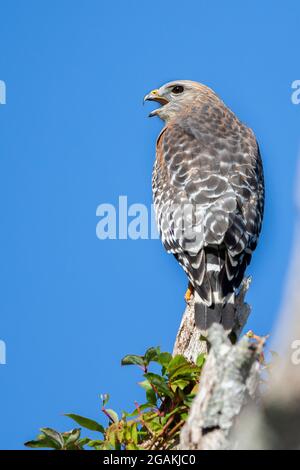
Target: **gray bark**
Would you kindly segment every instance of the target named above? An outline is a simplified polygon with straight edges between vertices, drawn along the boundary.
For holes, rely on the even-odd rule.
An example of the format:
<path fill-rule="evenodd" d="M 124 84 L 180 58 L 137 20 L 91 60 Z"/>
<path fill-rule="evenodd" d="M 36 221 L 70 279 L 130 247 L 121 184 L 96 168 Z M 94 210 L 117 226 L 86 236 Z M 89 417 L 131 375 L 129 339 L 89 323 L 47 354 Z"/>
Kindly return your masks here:
<path fill-rule="evenodd" d="M 257 387 L 260 367 L 258 359 L 262 351 L 264 340 L 254 343 L 247 335 L 233 345 L 223 327 L 218 324 L 213 324 L 208 331 L 207 339 L 202 338 L 200 332 L 195 325 L 194 314 L 194 298 L 191 302 L 187 306 L 178 332 L 174 347 L 173 354 L 183 354 L 188 360 L 195 362 L 200 353 L 208 354 L 201 376 L 199 392 L 192 405 L 188 419 L 182 430 L 179 449 L 185 450 L 226 449 L 230 447 L 229 437 L 235 423 L 236 418 L 249 397 L 253 397 Z M 250 306 L 243 301 L 252 279 L 246 278 L 243 282 L 240 290 L 235 299 L 235 324 L 233 329 L 234 337 L 238 339 L 250 313 Z"/>
<path fill-rule="evenodd" d="M 209 330 L 208 338 L 210 345 L 210 350 L 201 375 L 199 391 L 192 405 L 188 419 L 181 432 L 180 449 L 185 450 L 215 450 L 228 449 L 230 445 L 229 436 L 238 415 L 247 398 L 254 395 L 258 381 L 259 364 L 258 359 L 263 347 L 264 340 L 253 344 L 248 337 L 244 336 L 236 345 L 232 345 L 221 325 L 215 324 Z"/>
<path fill-rule="evenodd" d="M 296 449 L 300 450 L 300 294 L 299 290 L 300 282 L 300 224 L 298 224 L 292 256 L 290 272 L 277 333 L 277 343 L 281 350 L 277 363 L 272 368 L 267 390 L 258 406 L 253 404 L 244 410 L 232 439 L 237 449 L 268 449 L 273 450 L 282 449 L 287 450 Z"/>

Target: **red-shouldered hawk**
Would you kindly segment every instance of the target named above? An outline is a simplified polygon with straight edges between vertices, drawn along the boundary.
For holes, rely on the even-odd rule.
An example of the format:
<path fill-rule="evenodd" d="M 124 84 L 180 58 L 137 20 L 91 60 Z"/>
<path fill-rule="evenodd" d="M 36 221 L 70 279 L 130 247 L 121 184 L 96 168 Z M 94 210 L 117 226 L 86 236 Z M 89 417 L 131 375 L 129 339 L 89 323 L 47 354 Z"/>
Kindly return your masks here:
<path fill-rule="evenodd" d="M 158 137 L 156 147 L 156 158 L 153 174 L 153 193 L 157 222 L 162 241 L 167 251 L 173 254 L 186 272 L 195 296 L 196 323 L 202 331 L 206 331 L 212 322 L 221 322 L 226 330 L 232 330 L 234 314 L 234 294 L 240 285 L 246 268 L 256 247 L 263 217 L 264 201 L 264 184 L 262 163 L 258 145 L 252 130 L 243 125 L 211 89 L 199 83 L 186 80 L 180 80 L 168 83 L 146 95 L 145 100 L 158 101 L 162 106 L 152 112 L 149 116 L 158 116 L 165 121 L 165 126 Z"/>

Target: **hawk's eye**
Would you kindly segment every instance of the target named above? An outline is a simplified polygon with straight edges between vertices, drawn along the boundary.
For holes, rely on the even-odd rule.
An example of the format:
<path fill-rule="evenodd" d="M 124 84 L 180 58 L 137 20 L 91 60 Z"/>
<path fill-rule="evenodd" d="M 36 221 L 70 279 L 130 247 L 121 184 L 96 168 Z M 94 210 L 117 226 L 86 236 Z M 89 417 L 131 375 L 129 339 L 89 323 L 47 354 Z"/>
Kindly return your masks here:
<path fill-rule="evenodd" d="M 173 87 L 172 92 L 172 93 L 177 94 L 179 94 L 183 92 L 184 90 L 183 86 L 179 85 L 177 85 Z"/>

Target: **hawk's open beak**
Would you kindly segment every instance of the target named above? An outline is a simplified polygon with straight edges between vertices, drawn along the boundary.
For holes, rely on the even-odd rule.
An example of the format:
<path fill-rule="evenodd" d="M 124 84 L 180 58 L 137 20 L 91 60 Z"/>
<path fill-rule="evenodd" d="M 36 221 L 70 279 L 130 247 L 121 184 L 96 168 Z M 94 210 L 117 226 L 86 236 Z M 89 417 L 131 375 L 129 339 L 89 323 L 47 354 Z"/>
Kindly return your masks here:
<path fill-rule="evenodd" d="M 162 105 L 164 105 L 168 103 L 168 100 L 159 94 L 159 93 L 158 89 L 154 89 L 156 90 L 153 90 L 144 97 L 144 101 L 143 101 L 145 104 L 145 101 L 155 101 L 161 104 Z M 156 115 L 159 109 L 160 108 L 153 110 L 149 115 L 149 117 L 152 117 Z"/>

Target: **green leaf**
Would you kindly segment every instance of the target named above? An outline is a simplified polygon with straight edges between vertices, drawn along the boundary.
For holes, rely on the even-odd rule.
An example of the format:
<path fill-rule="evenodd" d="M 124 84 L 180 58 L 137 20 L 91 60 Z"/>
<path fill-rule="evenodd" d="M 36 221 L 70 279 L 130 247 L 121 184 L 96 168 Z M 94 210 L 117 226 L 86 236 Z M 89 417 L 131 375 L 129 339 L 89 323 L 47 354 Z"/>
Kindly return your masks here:
<path fill-rule="evenodd" d="M 101 445 L 97 446 L 94 447 L 95 450 L 112 450 L 112 448 L 110 444 L 109 443 L 109 442 L 104 441 Z"/>
<path fill-rule="evenodd" d="M 187 407 L 185 405 L 181 404 L 175 408 L 170 412 L 165 415 L 166 420 L 168 420 L 171 416 L 176 415 L 180 416 L 182 412 L 186 411 Z"/>
<path fill-rule="evenodd" d="M 111 409 L 107 409 L 105 410 L 106 412 L 111 418 L 114 423 L 118 423 L 119 422 L 119 418 L 117 413 L 113 410 Z"/>
<path fill-rule="evenodd" d="M 202 354 L 199 354 L 196 361 L 196 365 L 201 368 L 202 368 L 205 362 L 206 357 L 204 353 L 200 353 Z"/>
<path fill-rule="evenodd" d="M 75 414 L 70 413 L 72 414 L 66 414 L 64 415 L 70 418 L 83 427 L 90 430 L 100 432 L 103 434 L 105 433 L 104 427 L 95 421 L 91 419 Z"/>
<path fill-rule="evenodd" d="M 109 394 L 105 393 L 106 394 L 101 394 L 100 397 L 102 401 L 102 406 L 104 406 L 108 403 L 110 396 Z"/>
<path fill-rule="evenodd" d="M 171 387 L 174 392 L 175 392 L 177 388 L 181 388 L 179 389 L 183 390 L 187 387 L 186 386 L 190 384 L 190 381 L 188 380 L 179 379 L 172 382 Z"/>
<path fill-rule="evenodd" d="M 199 340 L 202 341 L 206 341 L 204 342 L 208 343 L 208 338 L 205 336 L 201 334 Z"/>
<path fill-rule="evenodd" d="M 184 400 L 184 404 L 188 407 L 190 407 L 191 406 L 193 401 L 195 397 L 195 395 L 191 394 L 189 395 L 187 395 Z"/>
<path fill-rule="evenodd" d="M 126 450 L 139 450 L 139 447 L 134 443 L 128 443 L 126 446 Z"/>
<path fill-rule="evenodd" d="M 146 397 L 148 402 L 153 405 L 154 403 L 155 405 L 157 400 L 156 395 L 149 381 L 150 380 L 143 380 L 145 381 L 139 382 L 139 384 L 145 391 L 146 389 Z"/>
<path fill-rule="evenodd" d="M 102 440 L 91 440 L 86 444 L 90 447 L 95 447 L 100 446 L 105 442 Z"/>
<path fill-rule="evenodd" d="M 50 428 L 41 428 L 41 432 L 49 439 L 52 441 L 54 445 L 56 445 L 58 449 L 62 449 L 64 446 L 64 440 L 61 434 L 58 432 Z"/>
<path fill-rule="evenodd" d="M 200 374 L 199 373 L 199 368 L 195 365 L 190 364 L 186 365 L 182 364 L 182 365 L 173 370 L 171 374 L 169 374 L 170 381 L 174 381 L 177 377 L 181 376 L 181 378 L 186 378 L 191 381 L 193 381 L 196 375 Z"/>
<path fill-rule="evenodd" d="M 87 437 L 83 438 L 82 438 L 78 440 L 78 446 L 79 444 L 81 448 L 82 447 L 86 445 L 90 445 L 89 444 L 91 441 L 91 439 Z"/>
<path fill-rule="evenodd" d="M 157 361 L 160 352 L 160 348 L 158 347 L 155 348 L 153 347 L 147 350 L 144 356 L 144 359 L 147 365 L 152 361 Z"/>
<path fill-rule="evenodd" d="M 143 389 L 147 391 L 151 389 L 152 389 L 150 382 L 148 380 L 144 380 L 144 381 L 138 383 Z"/>
<path fill-rule="evenodd" d="M 143 356 L 135 355 L 127 355 L 122 359 L 121 364 L 122 365 L 138 365 L 144 367 L 145 365 L 144 357 Z"/>
<path fill-rule="evenodd" d="M 152 388 L 150 388 L 150 389 L 146 391 L 146 397 L 148 402 L 152 405 L 156 405 L 157 399 L 156 394 Z"/>
<path fill-rule="evenodd" d="M 189 362 L 181 355 L 176 355 L 170 362 L 167 368 L 167 371 L 170 379 L 174 379 L 176 377 L 180 375 L 183 375 L 190 376 L 190 379 L 192 379 L 194 375 L 200 372 L 199 367 L 194 364 Z"/>
<path fill-rule="evenodd" d="M 166 368 L 169 364 L 173 357 L 170 353 L 166 352 L 163 352 L 159 354 L 158 359 L 159 364 Z"/>
<path fill-rule="evenodd" d="M 145 413 L 144 416 L 144 420 L 147 424 L 148 427 L 155 433 L 161 431 L 163 427 L 161 420 L 157 415 L 156 413 Z"/>
<path fill-rule="evenodd" d="M 65 447 L 72 446 L 79 438 L 81 433 L 81 429 L 79 428 L 75 429 L 74 429 L 67 433 L 66 434 L 64 437 L 66 438 L 65 441 Z"/>
<path fill-rule="evenodd" d="M 189 363 L 185 358 L 184 356 L 180 355 L 175 355 L 169 363 L 167 369 L 168 372 L 171 376 L 174 370 L 175 371 L 177 368 L 182 366 L 183 365 L 188 365 Z"/>
<path fill-rule="evenodd" d="M 153 373 L 146 373 L 144 375 L 158 391 L 159 392 L 171 398 L 173 397 L 173 393 L 172 392 L 169 388 L 163 377 Z"/>
<path fill-rule="evenodd" d="M 132 439 L 135 445 L 136 444 L 137 446 L 138 440 L 138 436 L 137 423 L 133 423 L 131 427 L 131 433 Z"/>
<path fill-rule="evenodd" d="M 60 447 L 50 439 L 49 439 L 43 434 L 44 435 L 39 435 L 37 439 L 26 442 L 25 443 L 24 445 L 27 447 L 34 448 L 44 448 L 59 449 Z"/>
<path fill-rule="evenodd" d="M 184 412 L 180 414 L 181 421 L 182 420 L 186 421 L 184 420 L 186 420 L 188 416 L 188 412 Z"/>
<path fill-rule="evenodd" d="M 108 440 L 110 444 L 113 448 L 116 448 L 117 441 L 117 437 L 115 432 L 111 432 L 110 434 L 109 432 Z"/>

